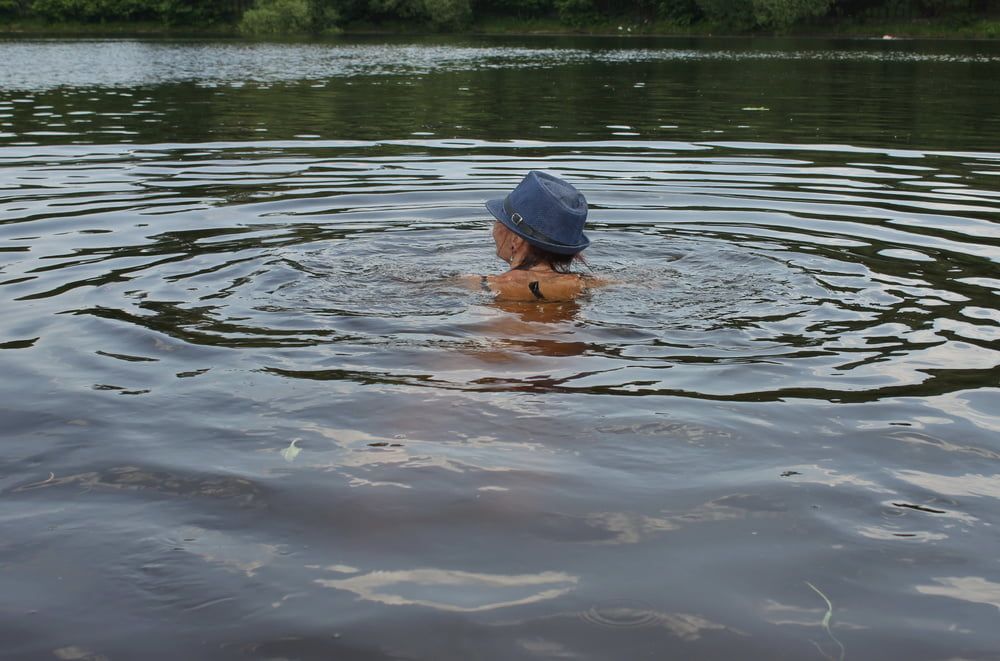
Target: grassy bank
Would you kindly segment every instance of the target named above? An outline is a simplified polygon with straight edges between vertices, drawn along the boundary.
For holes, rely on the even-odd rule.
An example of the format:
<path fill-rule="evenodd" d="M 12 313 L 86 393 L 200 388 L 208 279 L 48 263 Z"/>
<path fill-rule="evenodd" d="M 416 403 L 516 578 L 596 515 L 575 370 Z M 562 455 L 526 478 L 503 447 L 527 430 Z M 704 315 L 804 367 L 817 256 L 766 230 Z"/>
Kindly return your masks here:
<path fill-rule="evenodd" d="M 568 25 L 554 18 L 520 19 L 508 17 L 478 19 L 461 31 L 448 34 L 491 35 L 589 35 L 642 36 L 765 36 L 780 34 L 785 36 L 878 38 L 887 35 L 904 38 L 962 39 L 1000 39 L 1000 19 L 979 19 L 967 22 L 918 20 L 904 21 L 822 21 L 807 25 L 800 25 L 779 33 L 755 32 L 736 34 L 706 22 L 685 25 L 663 20 L 636 22 L 623 18 L 596 21 L 580 25 Z M 26 36 L 37 37 L 147 37 L 152 36 L 175 37 L 212 37 L 229 38 L 241 36 L 235 24 L 217 24 L 201 27 L 187 25 L 173 26 L 155 22 L 54 23 L 41 21 L 16 21 L 0 24 L 0 35 L 8 37 Z M 427 34 L 426 25 L 402 22 L 388 23 L 354 23 L 344 26 L 343 34 Z"/>

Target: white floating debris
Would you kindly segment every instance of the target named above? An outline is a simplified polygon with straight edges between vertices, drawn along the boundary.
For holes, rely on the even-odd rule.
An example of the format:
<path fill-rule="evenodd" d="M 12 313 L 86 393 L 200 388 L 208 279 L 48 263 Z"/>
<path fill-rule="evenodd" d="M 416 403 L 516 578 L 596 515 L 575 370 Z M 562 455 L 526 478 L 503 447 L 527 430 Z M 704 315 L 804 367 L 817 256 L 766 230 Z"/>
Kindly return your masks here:
<path fill-rule="evenodd" d="M 296 445 L 298 438 L 291 441 L 288 447 L 282 450 L 281 454 L 285 461 L 291 463 L 298 456 L 301 451 Z"/>

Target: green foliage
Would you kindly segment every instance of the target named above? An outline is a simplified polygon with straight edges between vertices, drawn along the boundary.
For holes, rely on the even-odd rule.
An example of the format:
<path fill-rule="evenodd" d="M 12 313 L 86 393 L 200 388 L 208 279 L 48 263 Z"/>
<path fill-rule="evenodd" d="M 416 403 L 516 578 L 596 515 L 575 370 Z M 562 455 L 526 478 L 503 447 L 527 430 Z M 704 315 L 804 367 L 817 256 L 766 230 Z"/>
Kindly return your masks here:
<path fill-rule="evenodd" d="M 753 0 L 753 11 L 755 21 L 758 27 L 784 29 L 807 18 L 825 15 L 830 8 L 831 0 Z"/>
<path fill-rule="evenodd" d="M 726 31 L 785 30 L 797 24 L 826 15 L 839 24 L 855 21 L 860 25 L 898 21 L 909 32 L 928 26 L 931 35 L 935 25 L 967 28 L 979 36 L 994 34 L 999 0 L 0 0 L 0 19 L 64 23 L 148 22 L 174 26 L 238 26 L 244 34 L 265 35 L 321 33 L 337 30 L 338 25 L 354 22 L 368 24 L 409 25 L 441 31 L 460 31 L 475 20 L 511 18 L 515 26 L 531 20 L 556 27 L 602 27 L 618 25 L 678 27 L 691 26 L 697 31 Z"/>
<path fill-rule="evenodd" d="M 480 15 L 514 16 L 518 18 L 534 18 L 541 17 L 551 14 L 554 10 L 553 0 L 476 0 L 471 7 L 473 14 Z"/>
<path fill-rule="evenodd" d="M 22 14 L 26 8 L 26 0 L 0 0 L 0 16 L 8 15 L 9 16 L 16 16 Z"/>
<path fill-rule="evenodd" d="M 30 12 L 42 18 L 54 21 L 148 20 L 156 18 L 155 8 L 147 0 L 33 0 L 30 6 Z"/>
<path fill-rule="evenodd" d="M 437 30 L 453 30 L 462 28 L 470 22 L 472 15 L 469 0 L 423 0 L 424 10 L 427 19 L 431 27 Z"/>
<path fill-rule="evenodd" d="M 322 33 L 339 32 L 339 24 L 341 20 L 341 15 L 337 8 L 333 3 L 322 0 L 311 0 L 309 4 L 310 11 L 309 18 L 312 31 L 317 34 Z"/>
<path fill-rule="evenodd" d="M 435 30 L 455 30 L 467 26 L 473 16 L 469 0 L 368 0 L 368 18 L 387 20 L 395 20 L 402 19 L 422 23 Z"/>
<path fill-rule="evenodd" d="M 701 18 L 702 13 L 696 1 L 694 0 L 656 0 L 655 5 L 655 12 L 656 16 L 669 20 L 680 25 L 689 25 Z"/>
<path fill-rule="evenodd" d="M 202 25 L 222 23 L 233 23 L 239 20 L 247 6 L 252 3 L 247 0 L 220 0 L 213 2 L 202 0 L 159 0 L 148 3 L 156 5 L 160 20 L 170 25 Z"/>
<path fill-rule="evenodd" d="M 423 2 L 420 0 L 369 0 L 368 5 L 368 12 L 369 16 L 385 18 L 397 18 L 410 19 L 423 16 L 424 11 Z"/>
<path fill-rule="evenodd" d="M 256 0 L 253 6 L 244 12 L 237 26 L 241 33 L 256 36 L 270 36 L 316 34 L 335 31 L 340 20 L 340 14 L 335 4 L 326 0 Z"/>
<path fill-rule="evenodd" d="M 245 12 L 239 23 L 239 29 L 242 33 L 255 36 L 276 35 L 304 34 L 311 31 L 311 12 L 308 0 L 257 0 L 253 7 Z"/>
<path fill-rule="evenodd" d="M 755 23 L 752 0 L 696 0 L 699 8 L 708 21 L 724 29 L 743 31 L 751 29 Z"/>
<path fill-rule="evenodd" d="M 831 0 L 697 0 L 699 7 L 707 19 L 725 28 L 743 31 L 754 29 L 784 29 L 804 19 L 825 14 L 830 8 Z"/>
<path fill-rule="evenodd" d="M 236 21 L 249 3 L 245 0 L 218 0 L 214 2 L 207 0 L 0 0 L 0 12 L 55 22 L 98 22 L 159 21 L 173 25 L 201 25 Z"/>
<path fill-rule="evenodd" d="M 909 19 L 951 17 L 966 18 L 974 14 L 988 12 L 991 0 L 834 0 L 834 7 L 837 15 L 855 17 L 866 19 Z"/>
<path fill-rule="evenodd" d="M 560 20 L 571 25 L 579 25 L 594 21 L 598 16 L 593 0 L 554 0 L 554 4 Z"/>

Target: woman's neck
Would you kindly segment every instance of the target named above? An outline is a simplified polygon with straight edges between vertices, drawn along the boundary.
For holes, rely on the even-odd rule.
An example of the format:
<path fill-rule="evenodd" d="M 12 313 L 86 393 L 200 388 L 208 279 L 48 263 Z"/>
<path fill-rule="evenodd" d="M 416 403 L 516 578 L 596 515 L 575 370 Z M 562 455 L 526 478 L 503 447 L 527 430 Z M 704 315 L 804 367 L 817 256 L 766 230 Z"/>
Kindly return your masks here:
<path fill-rule="evenodd" d="M 544 263 L 538 263 L 533 265 L 525 267 L 515 266 L 511 265 L 510 271 L 532 272 L 551 273 L 555 273 L 555 271 L 550 264 Z"/>

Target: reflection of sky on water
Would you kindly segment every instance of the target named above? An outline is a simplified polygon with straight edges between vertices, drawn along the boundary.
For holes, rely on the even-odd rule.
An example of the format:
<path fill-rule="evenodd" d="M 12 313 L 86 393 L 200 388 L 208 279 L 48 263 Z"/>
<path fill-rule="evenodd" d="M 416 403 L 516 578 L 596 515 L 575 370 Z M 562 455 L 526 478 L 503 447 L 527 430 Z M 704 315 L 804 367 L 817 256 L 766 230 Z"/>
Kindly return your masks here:
<path fill-rule="evenodd" d="M 794 483 L 805 483 L 822 485 L 830 487 L 836 487 L 844 485 L 848 485 L 879 493 L 890 493 L 890 489 L 871 481 L 854 475 L 843 473 L 834 469 L 826 468 L 816 464 L 802 464 L 788 467 L 784 470 L 795 474 L 787 474 L 784 479 Z"/>
<path fill-rule="evenodd" d="M 948 535 L 941 533 L 933 533 L 928 531 L 900 530 L 889 528 L 873 526 L 862 526 L 857 528 L 857 532 L 862 536 L 873 540 L 896 541 L 903 539 L 910 541 L 927 542 L 940 541 L 948 538 Z"/>
<path fill-rule="evenodd" d="M 916 586 L 916 590 L 921 594 L 942 596 L 965 601 L 993 605 L 1000 611 L 1000 583 L 990 581 L 982 577 L 968 576 L 964 577 L 940 577 L 932 579 L 935 584 Z"/>
<path fill-rule="evenodd" d="M 951 442 L 940 437 L 921 432 L 901 431 L 886 434 L 886 437 L 911 445 L 935 448 L 942 451 L 974 455 L 991 460 L 1000 460 L 1000 453 L 979 447 Z M 929 424 L 949 424 L 950 419 L 938 419 L 932 418 L 928 420 L 916 418 L 915 426 L 925 422 Z M 987 422 L 987 425 L 979 425 L 988 429 L 988 416 L 982 416 L 982 422 Z M 977 422 L 975 414 L 968 419 L 972 422 Z M 958 408 L 949 406 L 949 409 Z"/>
<path fill-rule="evenodd" d="M 536 574 L 508 575 L 425 568 L 399 571 L 377 571 L 342 579 L 318 579 L 314 581 L 322 586 L 353 592 L 363 599 L 390 605 L 414 605 L 455 612 L 476 612 L 529 604 L 561 596 L 573 590 L 578 581 L 578 577 L 560 572 L 543 572 Z"/>
<path fill-rule="evenodd" d="M 984 497 L 1000 498 L 1000 474 L 985 475 L 981 474 L 969 474 L 949 476 L 941 475 L 915 470 L 900 470 L 891 472 L 896 478 L 914 485 L 946 496 L 963 497 Z"/>
<path fill-rule="evenodd" d="M 362 476 L 357 471 L 374 472 L 396 469 L 437 469 L 459 474 L 468 473 L 484 473 L 483 479 L 489 480 L 488 475 L 519 471 L 538 475 L 546 471 L 558 473 L 560 469 L 559 453 L 538 443 L 519 441 L 507 441 L 490 436 L 482 435 L 464 438 L 429 440 L 414 438 L 412 434 L 389 436 L 372 434 L 358 430 L 310 425 L 302 430 L 318 435 L 324 442 L 332 442 L 333 447 L 319 446 L 315 443 L 302 445 L 302 453 L 296 457 L 296 465 L 322 470 L 334 471 L 348 478 L 350 486 L 390 486 L 409 489 L 413 485 L 397 481 L 384 481 Z M 480 485 L 480 490 L 505 490 L 497 485 Z"/>
<path fill-rule="evenodd" d="M 341 42 L 270 44 L 266 43 L 170 42 L 130 40 L 26 40 L 0 43 L 0 52 L 8 66 L 0 70 L 0 88 L 15 90 L 43 90 L 55 87 L 116 86 L 150 84 L 186 81 L 209 85 L 265 85 L 294 80 L 324 80 L 365 75 L 421 75 L 443 71 L 479 71 L 489 69 L 544 68 L 587 63 L 620 63 L 706 61 L 796 60 L 874 62 L 924 62 L 966 64 L 990 64 L 1000 60 L 991 54 L 954 54 L 916 53 L 903 50 L 797 50 L 623 49 L 538 48 L 501 46 L 354 44 Z M 614 128 L 631 128 L 624 125 L 609 125 Z"/>
<path fill-rule="evenodd" d="M 983 429 L 1000 433 L 1000 416 L 996 416 L 996 411 L 1000 409 L 1000 388 L 981 388 L 975 391 L 962 391 L 944 394 L 930 400 L 949 414 L 968 421 Z M 1000 458 L 1000 454 L 993 457 Z"/>
<path fill-rule="evenodd" d="M 631 512 L 596 512 L 587 516 L 587 523 L 593 527 L 608 531 L 614 535 L 612 538 L 596 542 L 604 544 L 632 544 L 637 543 L 653 534 L 677 529 L 680 525 L 668 519 L 660 517 L 653 517 Z"/>
<path fill-rule="evenodd" d="M 665 629 L 674 636 L 686 641 L 695 641 L 700 639 L 703 633 L 714 631 L 728 631 L 741 635 L 746 635 L 741 632 L 698 615 L 688 613 L 666 612 L 655 610 L 640 602 L 622 600 L 596 605 L 580 614 L 580 618 L 587 623 L 603 627 L 629 629 L 655 627 Z"/>
<path fill-rule="evenodd" d="M 826 612 L 826 607 L 802 606 L 784 603 L 768 598 L 763 605 L 764 617 L 769 622 L 776 625 L 788 625 L 808 627 L 822 627 L 823 618 Z M 869 628 L 865 625 L 845 621 L 838 617 L 836 623 L 837 629 L 846 629 L 861 630 Z"/>
<path fill-rule="evenodd" d="M 249 542 L 244 536 L 192 526 L 177 529 L 173 536 L 172 542 L 180 545 L 185 551 L 203 559 L 207 562 L 242 572 L 248 577 L 253 577 L 257 571 L 273 562 L 279 553 L 279 546 Z"/>

